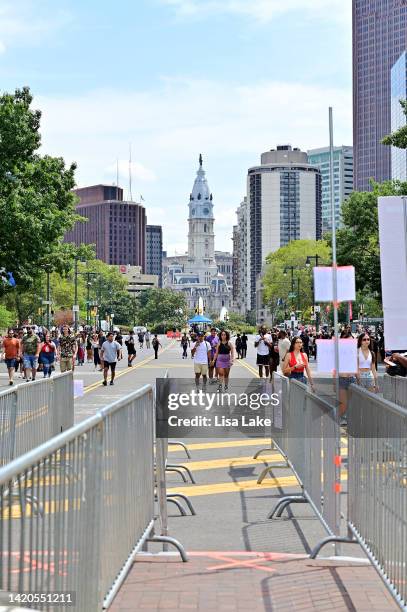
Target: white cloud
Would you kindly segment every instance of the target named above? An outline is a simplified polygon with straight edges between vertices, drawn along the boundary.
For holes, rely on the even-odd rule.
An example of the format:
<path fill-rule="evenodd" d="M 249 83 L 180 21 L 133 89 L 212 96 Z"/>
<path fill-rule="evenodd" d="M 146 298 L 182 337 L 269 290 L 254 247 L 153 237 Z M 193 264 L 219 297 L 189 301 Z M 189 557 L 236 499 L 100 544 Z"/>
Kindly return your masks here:
<path fill-rule="evenodd" d="M 30 0 L 19 0 L 19 2 L 12 2 L 9 0 L 1 0 L 0 11 L 0 53 L 5 51 L 13 47 L 23 47 L 42 44 L 45 36 L 55 34 L 62 27 L 69 23 L 71 19 L 67 12 L 57 9 L 54 6 L 51 15 L 45 4 L 41 8 L 41 3 Z"/>
<path fill-rule="evenodd" d="M 296 12 L 318 18 L 341 21 L 349 19 L 351 11 L 351 0 L 313 0 L 309 2 L 302 0 L 160 0 L 163 4 L 173 7 L 177 15 L 184 18 L 195 17 L 193 18 L 221 15 L 238 15 L 250 18 L 260 23 L 267 23 L 277 16 L 285 13 Z"/>
<path fill-rule="evenodd" d="M 103 181 L 111 183 L 116 181 L 116 158 L 120 159 L 121 184 L 127 188 L 128 166 L 128 143 L 132 142 L 134 165 L 132 195 L 143 193 L 149 221 L 164 225 L 164 245 L 170 252 L 185 237 L 188 199 L 197 167 L 198 154 L 202 152 L 210 186 L 214 194 L 217 243 L 217 249 L 231 248 L 230 236 L 235 219 L 234 212 L 245 192 L 247 167 L 258 164 L 260 153 L 279 144 L 290 143 L 303 149 L 326 146 L 328 142 L 328 106 L 334 106 L 335 144 L 351 144 L 352 110 L 351 91 L 333 87 L 329 88 L 310 84 L 270 81 L 247 85 L 205 80 L 190 80 L 178 78 L 163 80 L 157 89 L 131 92 L 113 90 L 93 91 L 68 98 L 36 98 L 33 105 L 42 109 L 43 150 L 78 162 L 78 184 L 82 186 Z"/>

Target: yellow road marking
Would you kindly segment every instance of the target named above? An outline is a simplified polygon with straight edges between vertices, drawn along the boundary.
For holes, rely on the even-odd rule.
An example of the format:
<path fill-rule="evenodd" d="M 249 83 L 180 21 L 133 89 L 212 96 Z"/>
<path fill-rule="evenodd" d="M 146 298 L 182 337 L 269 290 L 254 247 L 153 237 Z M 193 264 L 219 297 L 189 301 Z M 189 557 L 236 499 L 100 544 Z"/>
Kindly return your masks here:
<path fill-rule="evenodd" d="M 188 450 L 201 450 L 221 448 L 239 447 L 252 446 L 270 447 L 270 439 L 257 438 L 259 439 L 251 439 L 235 440 L 219 442 L 199 443 L 195 443 L 187 444 Z M 182 447 L 170 445 L 168 449 L 168 453 L 182 451 Z"/>
<path fill-rule="evenodd" d="M 257 370 L 252 366 L 243 360 L 239 360 L 239 364 L 249 370 L 255 377 L 260 378 Z"/>
<path fill-rule="evenodd" d="M 210 495 L 226 493 L 238 493 L 242 491 L 247 491 L 263 489 L 269 489 L 299 486 L 295 476 L 278 477 L 267 478 L 259 485 L 256 480 L 249 480 L 237 482 L 228 482 L 205 485 L 199 485 L 179 486 L 167 489 L 167 493 L 182 493 L 189 497 Z M 347 481 L 347 473 L 342 473 L 341 478 L 341 482 Z"/>
<path fill-rule="evenodd" d="M 283 461 L 282 455 L 276 453 L 273 455 L 262 455 L 257 459 L 254 460 L 252 456 L 248 456 L 232 458 L 228 457 L 228 458 L 199 461 L 193 461 L 184 464 L 192 471 L 209 470 L 214 469 L 225 468 L 248 465 L 258 465 L 262 466 L 262 463 L 266 462 L 279 461 L 279 462 Z"/>
<path fill-rule="evenodd" d="M 167 489 L 167 493 L 182 493 L 188 495 L 188 497 L 209 495 L 225 493 L 237 493 L 242 491 L 246 491 L 264 489 L 269 489 L 281 487 L 293 487 L 298 485 L 298 482 L 294 475 L 289 477 L 265 479 L 261 484 L 257 484 L 257 480 L 251 480 L 236 482 L 227 482 L 204 485 L 199 485 L 183 486 Z"/>
<path fill-rule="evenodd" d="M 115 380 L 136 369 L 153 360 L 154 360 L 154 355 L 149 357 L 129 368 L 129 367 L 120 372 L 115 375 Z M 103 380 L 100 380 L 86 387 L 83 393 L 84 395 L 88 393 L 98 387 L 102 386 Z M 170 343 L 162 349 L 161 354 L 167 350 L 171 347 L 172 343 Z"/>

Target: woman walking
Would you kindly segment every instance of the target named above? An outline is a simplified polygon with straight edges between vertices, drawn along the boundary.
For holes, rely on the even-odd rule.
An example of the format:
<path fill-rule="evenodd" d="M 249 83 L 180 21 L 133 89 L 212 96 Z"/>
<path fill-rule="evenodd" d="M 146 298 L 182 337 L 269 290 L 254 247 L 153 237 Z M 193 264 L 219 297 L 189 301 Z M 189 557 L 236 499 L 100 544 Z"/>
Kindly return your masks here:
<path fill-rule="evenodd" d="M 52 367 L 55 361 L 56 347 L 54 343 L 51 339 L 50 333 L 47 330 L 44 335 L 44 340 L 40 346 L 39 362 L 43 365 L 44 378 L 51 377 Z"/>
<path fill-rule="evenodd" d="M 286 355 L 282 369 L 284 375 L 288 376 L 288 378 L 297 380 L 307 385 L 307 378 L 309 380 L 311 388 L 314 392 L 314 386 L 308 362 L 307 355 L 302 351 L 303 347 L 303 343 L 300 337 L 294 337 L 291 342 L 290 348 Z M 303 374 L 305 369 L 307 377 Z"/>
<path fill-rule="evenodd" d="M 358 336 L 358 370 L 356 377 L 358 384 L 365 388 L 369 391 L 374 392 L 378 392 L 377 373 L 375 365 L 374 356 L 372 349 L 371 337 L 365 332 Z"/>
<path fill-rule="evenodd" d="M 97 333 L 92 334 L 91 343 L 93 354 L 93 358 L 94 368 L 95 372 L 97 370 L 97 366 L 100 366 L 101 362 L 99 352 L 99 338 Z M 100 370 L 102 369 L 101 367 Z"/>
<path fill-rule="evenodd" d="M 184 333 L 182 337 L 181 338 L 181 347 L 183 351 L 182 355 L 182 359 L 187 359 L 187 349 L 190 344 L 189 340 L 185 333 Z"/>
<path fill-rule="evenodd" d="M 212 368 L 216 362 L 216 366 L 219 380 L 218 392 L 222 392 L 222 385 L 224 382 L 224 390 L 228 391 L 228 386 L 230 369 L 234 361 L 234 350 L 233 345 L 230 341 L 230 334 L 225 330 L 221 330 L 219 337 L 219 343 L 217 344 L 215 354 L 211 362 Z"/>

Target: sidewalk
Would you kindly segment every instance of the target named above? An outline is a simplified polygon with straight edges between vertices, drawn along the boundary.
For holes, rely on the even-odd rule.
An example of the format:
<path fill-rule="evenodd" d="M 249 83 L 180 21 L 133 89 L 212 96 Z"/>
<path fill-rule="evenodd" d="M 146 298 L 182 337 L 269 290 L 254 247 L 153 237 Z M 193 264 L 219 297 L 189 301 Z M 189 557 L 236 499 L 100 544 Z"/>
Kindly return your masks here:
<path fill-rule="evenodd" d="M 177 555 L 139 555 L 124 585 L 117 596 L 111 608 L 111 612 L 126 612 L 142 610 L 174 612 L 182 610 L 213 612 L 243 612 L 324 611 L 391 612 L 399 609 L 387 592 L 372 566 L 343 561 L 323 560 L 311 560 L 293 555 L 258 553 L 190 553 L 189 563 L 182 563 Z"/>

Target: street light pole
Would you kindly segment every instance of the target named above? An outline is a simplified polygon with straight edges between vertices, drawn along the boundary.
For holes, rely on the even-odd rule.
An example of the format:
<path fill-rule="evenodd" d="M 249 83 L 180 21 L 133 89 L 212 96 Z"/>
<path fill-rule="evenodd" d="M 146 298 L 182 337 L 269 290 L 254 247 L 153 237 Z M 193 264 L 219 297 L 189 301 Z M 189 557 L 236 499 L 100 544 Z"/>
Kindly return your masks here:
<path fill-rule="evenodd" d="M 48 265 L 47 268 L 47 316 L 47 330 L 51 329 L 50 328 L 50 270 Z"/>
<path fill-rule="evenodd" d="M 74 275 L 74 328 L 75 332 L 77 332 L 78 326 L 78 314 L 77 310 L 78 294 L 78 260 L 79 259 L 75 258 Z"/>

